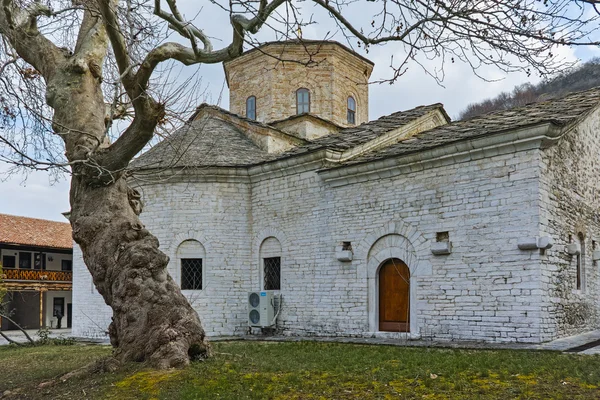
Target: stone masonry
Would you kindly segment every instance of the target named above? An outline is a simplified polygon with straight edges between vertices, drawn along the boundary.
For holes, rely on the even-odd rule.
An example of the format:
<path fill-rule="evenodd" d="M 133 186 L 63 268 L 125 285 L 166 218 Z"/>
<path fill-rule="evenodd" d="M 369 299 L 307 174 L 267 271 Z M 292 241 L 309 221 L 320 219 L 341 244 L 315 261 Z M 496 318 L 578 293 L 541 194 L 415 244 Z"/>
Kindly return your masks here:
<path fill-rule="evenodd" d="M 596 178 L 600 162 L 598 90 L 474 118 L 468 121 L 450 122 L 440 104 L 404 111 L 355 127 L 312 136 L 283 131 L 286 123 L 277 128 L 243 118 L 248 93 L 256 94 L 259 120 L 266 122 L 294 116 L 294 92 L 303 76 L 312 76 L 316 117 L 344 126 L 346 92 L 331 93 L 337 87 L 335 62 L 347 63 L 354 76 L 368 77 L 370 64 L 335 43 L 321 45 L 328 57 L 313 70 L 299 63 L 285 63 L 287 69 L 267 69 L 259 74 L 265 81 L 250 78 L 271 58 L 264 54 L 276 50 L 286 57 L 305 53 L 304 46 L 287 42 L 287 46 L 270 44 L 226 65 L 231 93 L 233 113 L 204 106 L 186 126 L 133 162 L 132 170 L 144 172 L 144 180 L 134 181 L 146 204 L 141 218 L 170 258 L 168 269 L 176 282 L 181 282 L 181 258 L 202 258 L 202 289 L 183 291 L 200 316 L 209 335 L 241 335 L 248 332 L 248 292 L 264 289 L 265 257 L 281 257 L 280 310 L 273 332 L 284 335 L 348 336 L 537 343 L 599 327 L 600 279 L 596 258 L 600 233 L 600 186 Z M 379 268 L 389 259 L 401 259 L 409 268 L 409 332 L 382 332 L 379 328 Z M 102 336 L 112 314 L 96 293 L 77 249 L 74 254 L 74 335 Z M 354 93 L 359 101 L 359 113 L 366 112 L 366 90 Z M 341 249 L 351 253 L 351 259 L 337 256 Z M 347 71 L 338 75 L 351 80 Z"/>
<path fill-rule="evenodd" d="M 305 41 L 301 46 L 294 42 L 272 43 L 250 51 L 224 65 L 230 92 L 230 111 L 241 116 L 246 116 L 246 99 L 250 96 L 256 96 L 257 121 L 269 123 L 296 114 L 296 91 L 302 87 L 310 91 L 310 112 L 343 127 L 350 126 L 347 121 L 347 98 L 352 95 L 357 103 L 356 125 L 368 121 L 368 80 L 373 68 L 372 63 L 336 42 L 317 42 Z"/>

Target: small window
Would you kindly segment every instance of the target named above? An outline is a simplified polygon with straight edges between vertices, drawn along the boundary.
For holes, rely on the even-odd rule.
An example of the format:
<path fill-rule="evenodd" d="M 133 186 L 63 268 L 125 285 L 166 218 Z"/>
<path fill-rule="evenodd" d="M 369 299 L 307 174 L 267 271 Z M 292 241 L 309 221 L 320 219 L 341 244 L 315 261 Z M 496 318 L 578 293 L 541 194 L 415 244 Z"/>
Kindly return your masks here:
<path fill-rule="evenodd" d="M 577 290 L 584 290 L 585 286 L 585 240 L 583 235 L 584 234 L 580 233 L 577 235 L 580 246 L 580 253 L 577 257 L 576 285 Z"/>
<path fill-rule="evenodd" d="M 46 270 L 46 254 L 44 253 L 34 253 L 33 257 L 34 259 L 34 269 L 39 270 Z"/>
<path fill-rule="evenodd" d="M 347 104 L 347 120 L 349 124 L 355 124 L 356 118 L 356 103 L 354 98 L 352 97 L 348 97 Z"/>
<path fill-rule="evenodd" d="M 29 252 L 20 252 L 19 255 L 19 268 L 22 269 L 31 269 L 31 253 Z"/>
<path fill-rule="evenodd" d="M 2 259 L 2 267 L 5 268 L 15 268 L 16 266 L 16 260 L 15 256 L 9 256 L 5 255 Z"/>
<path fill-rule="evenodd" d="M 181 259 L 181 290 L 202 290 L 202 259 L 198 258 L 188 258 L 186 259 Z"/>
<path fill-rule="evenodd" d="M 62 260 L 61 263 L 61 270 L 64 271 L 72 271 L 72 260 Z"/>
<path fill-rule="evenodd" d="M 302 88 L 297 90 L 296 94 L 297 112 L 298 116 L 300 114 L 309 113 L 310 111 L 310 94 L 308 89 Z"/>
<path fill-rule="evenodd" d="M 281 257 L 270 257 L 263 259 L 264 263 L 264 290 L 280 290 L 281 264 Z"/>
<path fill-rule="evenodd" d="M 253 120 L 256 120 L 256 97 L 254 96 L 250 96 L 246 101 L 246 117 Z"/>

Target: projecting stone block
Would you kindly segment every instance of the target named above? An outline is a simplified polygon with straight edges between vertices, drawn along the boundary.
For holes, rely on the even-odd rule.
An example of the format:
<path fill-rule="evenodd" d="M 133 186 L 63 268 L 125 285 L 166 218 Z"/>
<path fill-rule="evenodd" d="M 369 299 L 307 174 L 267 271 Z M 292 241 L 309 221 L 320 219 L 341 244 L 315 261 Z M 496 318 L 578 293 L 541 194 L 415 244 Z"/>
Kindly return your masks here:
<path fill-rule="evenodd" d="M 341 245 L 336 250 L 336 258 L 340 261 L 345 262 L 349 262 L 353 260 L 353 254 L 352 250 L 343 250 Z"/>
<path fill-rule="evenodd" d="M 518 248 L 522 250 L 531 250 L 539 248 L 538 247 L 537 237 L 526 237 L 524 238 L 520 238 L 518 242 Z"/>
<path fill-rule="evenodd" d="M 565 246 L 565 252 L 569 254 L 570 255 L 579 255 L 581 252 L 581 248 L 580 244 L 576 243 L 572 243 Z"/>
<path fill-rule="evenodd" d="M 526 237 L 518 239 L 518 248 L 522 250 L 549 249 L 553 246 L 553 241 L 552 237 L 548 236 L 544 236 L 540 237 Z"/>
<path fill-rule="evenodd" d="M 451 242 L 447 241 L 449 242 L 433 242 L 431 246 L 431 250 L 432 254 L 437 255 L 444 255 L 451 254 L 452 250 L 452 246 Z"/>
<path fill-rule="evenodd" d="M 553 243 L 553 238 L 549 236 L 543 236 L 537 238 L 537 247 L 540 249 L 549 249 L 553 246 L 554 242 Z"/>

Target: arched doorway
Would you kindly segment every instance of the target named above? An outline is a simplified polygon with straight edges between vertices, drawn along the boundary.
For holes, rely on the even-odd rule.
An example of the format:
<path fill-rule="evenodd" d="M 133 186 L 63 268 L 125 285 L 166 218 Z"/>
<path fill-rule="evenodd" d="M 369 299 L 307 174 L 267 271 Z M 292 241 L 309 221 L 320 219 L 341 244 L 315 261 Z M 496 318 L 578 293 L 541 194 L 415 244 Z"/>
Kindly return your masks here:
<path fill-rule="evenodd" d="M 398 258 L 393 258 L 385 261 L 381 266 L 379 270 L 379 330 L 393 332 L 410 332 L 410 271 L 406 264 Z"/>

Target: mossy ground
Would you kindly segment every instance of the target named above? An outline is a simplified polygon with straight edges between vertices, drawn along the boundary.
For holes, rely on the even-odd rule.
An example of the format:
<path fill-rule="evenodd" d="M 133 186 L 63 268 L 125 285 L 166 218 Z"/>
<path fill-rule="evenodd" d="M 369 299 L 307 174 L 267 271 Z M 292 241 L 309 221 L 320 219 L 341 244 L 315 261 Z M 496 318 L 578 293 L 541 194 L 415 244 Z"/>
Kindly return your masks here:
<path fill-rule="evenodd" d="M 600 356 L 567 355 L 553 352 L 497 350 L 455 350 L 304 342 L 294 343 L 229 342 L 214 344 L 215 357 L 207 361 L 195 363 L 185 370 L 153 371 L 141 365 L 129 365 L 117 373 L 96 374 L 79 378 L 46 389 L 38 389 L 37 384 L 111 353 L 109 348 L 96 346 L 56 346 L 23 348 L 0 347 L 0 362 L 3 378 L 0 382 L 0 392 L 21 387 L 16 398 L 83 399 L 362 399 L 600 399 Z"/>

